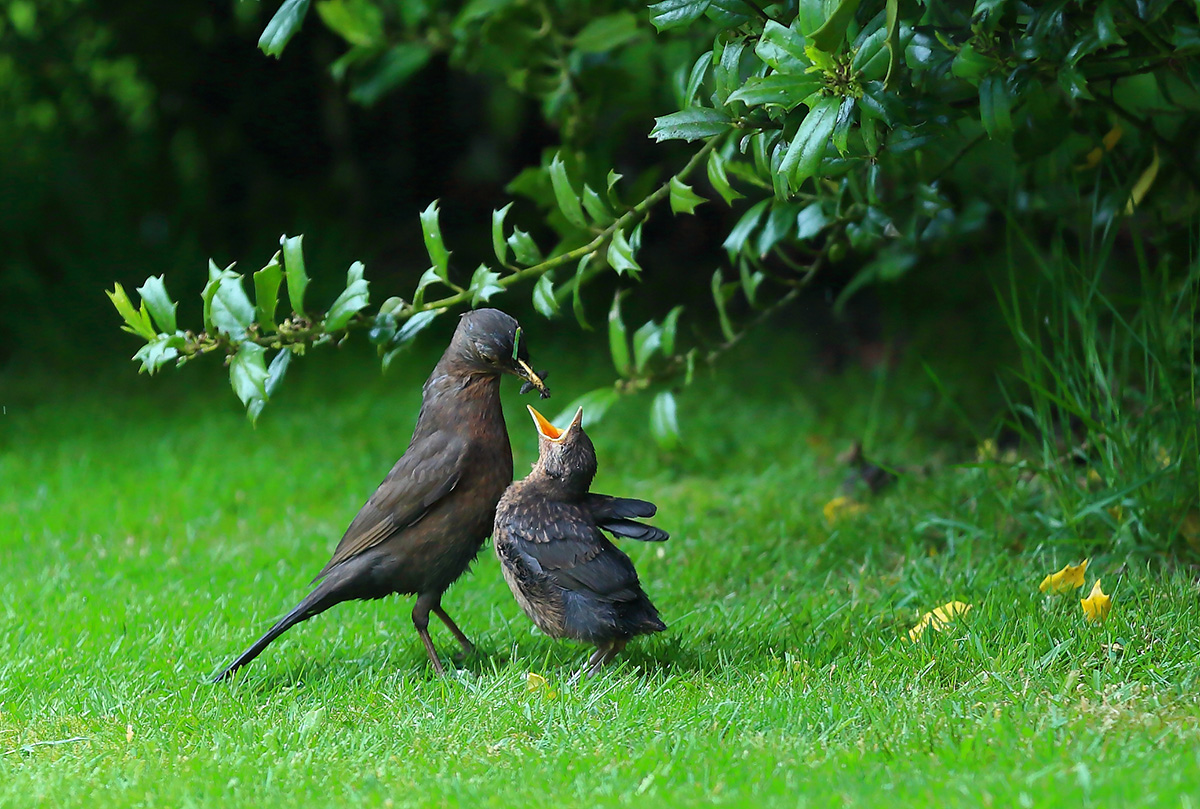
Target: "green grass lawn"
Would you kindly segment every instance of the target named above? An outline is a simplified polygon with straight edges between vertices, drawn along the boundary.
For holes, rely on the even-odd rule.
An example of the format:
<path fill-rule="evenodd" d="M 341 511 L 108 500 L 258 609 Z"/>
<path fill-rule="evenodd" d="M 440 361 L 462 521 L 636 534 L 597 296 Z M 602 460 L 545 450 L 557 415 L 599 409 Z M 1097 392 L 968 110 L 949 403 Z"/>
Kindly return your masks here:
<path fill-rule="evenodd" d="M 66 383 L 8 381 L 0 441 L 0 806 L 616 805 L 641 801 L 682 805 L 1194 806 L 1200 793 L 1200 618 L 1194 574 L 1183 568 L 1106 556 L 1093 544 L 1065 545 L 1006 535 L 1009 523 L 986 496 L 988 471 L 954 465 L 973 458 L 972 443 L 935 437 L 949 416 L 923 375 L 903 372 L 880 384 L 863 372 L 817 378 L 784 350 L 764 361 L 751 345 L 726 364 L 722 375 L 680 396 L 686 449 L 666 457 L 647 438 L 643 399 L 624 401 L 591 431 L 601 462 L 596 491 L 654 499 L 671 542 L 649 546 L 624 542 L 670 629 L 634 643 L 619 665 L 578 686 L 566 682 L 588 650 L 540 636 L 512 601 L 489 546 L 445 603 L 481 651 L 456 676 L 435 679 L 409 619 L 411 600 L 347 603 L 293 629 L 227 687 L 205 681 L 303 595 L 356 510 L 406 445 L 433 353 L 413 355 L 409 366 L 384 378 L 352 352 L 306 361 L 253 430 L 218 376 L 195 369 L 137 380 L 130 365 Z M 835 455 L 864 432 L 879 456 L 899 465 L 925 465 L 857 515 L 830 524 L 822 513 L 845 474 Z M 1099 575 L 1114 604 L 1107 624 L 1087 624 L 1076 593 L 1049 599 L 1036 588 L 1042 576 L 1091 552 L 1087 586 Z M 552 370 L 551 414 L 605 377 L 604 358 L 556 364 L 543 348 L 534 359 Z M 503 391 L 520 476 L 532 460 L 537 441 L 513 379 Z M 913 644 L 907 634 L 922 613 L 956 598 L 974 606 L 964 619 Z M 435 620 L 434 639 L 448 654 L 454 641 Z"/>

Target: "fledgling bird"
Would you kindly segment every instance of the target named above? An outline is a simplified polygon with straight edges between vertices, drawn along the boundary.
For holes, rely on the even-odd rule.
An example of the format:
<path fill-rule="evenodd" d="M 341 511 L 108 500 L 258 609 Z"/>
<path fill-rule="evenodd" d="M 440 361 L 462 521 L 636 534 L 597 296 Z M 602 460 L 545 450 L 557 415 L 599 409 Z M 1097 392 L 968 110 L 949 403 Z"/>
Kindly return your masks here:
<path fill-rule="evenodd" d="M 513 460 L 499 393 L 503 374 L 516 374 L 546 397 L 550 394 L 540 375 L 533 370 L 516 320 L 496 309 L 480 309 L 463 314 L 449 346 L 424 385 L 422 404 L 408 448 L 350 524 L 330 560 L 314 580 L 316 588 L 213 680 L 220 681 L 251 661 L 286 630 L 344 601 L 380 598 L 394 593 L 417 595 L 411 618 L 437 674 L 445 673 L 427 629 L 431 612 L 442 620 L 468 655 L 474 646 L 441 606 L 442 593 L 468 569 L 491 530 L 497 503 L 513 477 Z"/>
<path fill-rule="evenodd" d="M 588 493 L 598 466 L 594 446 L 582 427 L 582 407 L 565 430 L 560 431 L 533 408 L 529 407 L 539 434 L 539 457 L 528 477 L 509 486 L 497 508 L 493 537 L 503 574 L 520 607 L 544 633 L 556 639 L 569 638 L 597 646 L 581 673 L 593 676 L 620 652 L 632 637 L 666 629 L 656 609 L 643 590 L 631 560 L 603 534 L 655 542 L 668 540 L 668 533 L 632 518 L 654 516 L 657 507 L 648 501 Z"/>

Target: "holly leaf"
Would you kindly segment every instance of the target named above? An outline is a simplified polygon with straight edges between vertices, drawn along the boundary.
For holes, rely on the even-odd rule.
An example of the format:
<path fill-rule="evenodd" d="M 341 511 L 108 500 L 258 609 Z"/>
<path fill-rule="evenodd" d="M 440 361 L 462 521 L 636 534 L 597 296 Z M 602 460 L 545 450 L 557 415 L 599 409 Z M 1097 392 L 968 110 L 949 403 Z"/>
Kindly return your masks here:
<path fill-rule="evenodd" d="M 665 318 L 661 331 L 661 339 L 662 349 L 665 356 L 670 357 L 675 353 L 676 335 L 678 320 L 683 309 L 683 305 L 678 305 L 671 310 Z"/>
<path fill-rule="evenodd" d="M 517 263 L 526 266 L 532 266 L 540 263 L 543 259 L 542 253 L 529 233 L 515 227 L 513 233 L 507 238 L 507 243 L 512 249 Z"/>
<path fill-rule="evenodd" d="M 290 350 L 285 349 L 278 352 L 267 369 L 267 375 L 264 385 L 265 396 L 252 398 L 247 405 L 247 413 L 252 423 L 256 422 L 265 405 L 277 392 L 290 364 L 292 354 Z"/>
<path fill-rule="evenodd" d="M 692 187 L 680 181 L 678 177 L 672 177 L 669 182 L 670 205 L 673 213 L 693 214 L 696 207 L 708 201 L 693 191 Z"/>
<path fill-rule="evenodd" d="M 182 332 L 177 332 L 173 334 L 159 334 L 147 343 L 134 355 L 133 359 L 142 363 L 139 373 L 148 373 L 152 375 L 162 366 L 179 356 L 179 350 L 187 343 Z"/>
<path fill-rule="evenodd" d="M 489 300 L 495 294 L 503 291 L 503 287 L 497 283 L 500 278 L 500 274 L 489 270 L 486 265 L 481 264 L 474 272 L 467 290 L 471 295 L 472 306 L 474 307 Z"/>
<path fill-rule="evenodd" d="M 649 321 L 636 330 L 633 336 L 633 347 L 634 367 L 639 373 L 643 370 L 649 360 L 662 345 L 661 327 L 653 321 Z"/>
<path fill-rule="evenodd" d="M 243 342 L 233 356 L 230 365 L 230 382 L 235 393 L 248 409 L 255 399 L 266 399 L 266 382 L 268 374 L 264 359 L 265 349 L 261 346 L 251 342 Z"/>
<path fill-rule="evenodd" d="M 822 87 L 822 80 L 817 73 L 791 74 L 776 73 L 765 77 L 751 77 L 735 92 L 729 96 L 728 102 L 740 101 L 750 106 L 777 106 L 789 111 L 800 105 L 810 96 Z"/>
<path fill-rule="evenodd" d="M 243 338 L 254 317 L 254 307 L 247 296 L 242 284 L 242 276 L 232 271 L 233 264 L 223 270 L 219 269 L 210 259 L 209 266 L 209 280 L 202 292 L 206 328 L 212 328 L 237 340 Z"/>
<path fill-rule="evenodd" d="M 696 107 L 656 118 L 654 126 L 649 136 L 659 142 L 666 140 L 677 139 L 692 141 L 701 139 L 726 132 L 732 125 L 728 116 L 716 110 L 702 107 Z"/>
<path fill-rule="evenodd" d="M 258 46 L 264 54 L 279 58 L 287 44 L 299 29 L 310 4 L 310 0 L 286 0 L 272 17 L 259 39 Z"/>
<path fill-rule="evenodd" d="M 568 222 L 580 228 L 587 227 L 579 197 L 574 190 L 568 176 L 565 164 L 561 158 L 561 154 L 557 154 L 548 167 L 553 189 L 558 205 Z"/>
<path fill-rule="evenodd" d="M 508 244 L 505 239 L 504 230 L 504 222 L 507 215 L 514 203 L 510 202 L 500 209 L 492 211 L 492 242 L 495 255 L 499 264 L 503 266 L 507 263 L 508 249 Z"/>
<path fill-rule="evenodd" d="M 290 304 L 295 313 L 305 316 L 304 301 L 305 294 L 309 281 L 306 271 L 302 248 L 303 235 L 289 238 L 285 234 L 280 241 L 283 258 Z"/>
<path fill-rule="evenodd" d="M 642 271 L 634 256 L 634 249 L 624 231 L 618 230 L 613 236 L 607 253 L 610 266 L 620 275 L 629 272 L 635 276 Z"/>
<path fill-rule="evenodd" d="M 725 158 L 715 149 L 710 155 L 707 164 L 707 174 L 710 183 L 729 206 L 733 201 L 745 197 L 740 193 L 731 187 L 726 171 Z"/>
<path fill-rule="evenodd" d="M 559 305 L 554 293 L 553 282 L 549 272 L 539 278 L 533 289 L 533 303 L 536 310 L 548 319 L 555 317 L 559 310 Z"/>
<path fill-rule="evenodd" d="M 722 332 L 727 340 L 733 340 L 736 334 L 726 308 L 728 302 L 736 285 L 729 285 L 723 284 L 720 269 L 716 269 L 711 280 L 711 290 L 715 305 L 717 309 Z"/>
<path fill-rule="evenodd" d="M 165 276 L 152 277 L 146 279 L 142 286 L 137 289 L 143 303 L 147 309 L 157 327 L 159 333 L 173 334 L 177 330 L 176 319 L 176 310 L 177 304 L 171 300 L 165 287 Z"/>
<path fill-rule="evenodd" d="M 804 74 L 812 65 L 811 59 L 805 50 L 806 44 L 804 37 L 795 31 L 774 21 L 766 23 L 755 50 L 756 56 L 779 73 L 790 74 Z"/>
<path fill-rule="evenodd" d="M 114 283 L 114 291 L 106 291 L 107 295 L 123 319 L 125 324 L 122 329 L 148 340 L 154 340 L 157 335 L 144 304 L 138 309 L 134 308 L 127 294 L 120 283 Z"/>
<path fill-rule="evenodd" d="M 583 206 L 587 212 L 597 224 L 606 227 L 616 219 L 608 205 L 598 193 L 585 183 L 582 198 Z"/>
<path fill-rule="evenodd" d="M 423 239 L 432 264 L 439 278 L 443 280 L 448 280 L 448 263 L 450 252 L 446 248 L 440 231 L 438 201 L 434 200 L 419 216 L 422 228 Z"/>
<path fill-rule="evenodd" d="M 622 316 L 620 303 L 621 295 L 619 291 L 614 297 L 613 302 L 608 315 L 610 352 L 613 360 L 614 366 L 620 376 L 625 377 L 629 376 L 631 369 L 630 352 L 627 331 Z"/>
<path fill-rule="evenodd" d="M 652 435 L 662 450 L 671 451 L 677 448 L 680 443 L 680 437 L 677 416 L 677 407 L 674 395 L 671 391 L 661 391 L 655 397 L 651 406 L 650 421 Z"/>
<path fill-rule="evenodd" d="M 819 28 L 811 34 L 810 39 L 816 47 L 828 53 L 834 53 L 845 41 L 847 29 L 859 5 L 862 0 L 841 0 Z"/>
<path fill-rule="evenodd" d="M 353 316 L 369 304 L 369 283 L 363 277 L 365 266 L 360 262 L 356 261 L 350 267 L 347 274 L 347 286 L 331 306 L 325 320 L 325 328 L 327 332 L 337 331 L 345 328 Z"/>
<path fill-rule="evenodd" d="M 835 126 L 841 99 L 834 97 L 822 97 L 814 103 L 800 125 L 780 164 L 779 171 L 787 180 L 793 190 L 798 189 L 805 180 L 815 174 L 824 155 Z"/>
<path fill-rule="evenodd" d="M 649 6 L 650 21 L 659 32 L 687 25 L 699 18 L 709 7 L 711 0 L 663 0 Z"/>
<path fill-rule="evenodd" d="M 998 140 L 1006 140 L 1012 136 L 1013 124 L 1011 114 L 1011 99 L 1003 76 L 989 75 L 981 81 L 979 87 L 980 109 L 982 123 L 990 138 Z"/>
<path fill-rule="evenodd" d="M 255 316 L 263 332 L 276 331 L 275 317 L 278 301 L 278 291 L 283 279 L 283 271 L 280 261 L 281 251 L 277 251 L 268 263 L 258 271 L 254 273 L 253 280 L 255 291 Z"/>

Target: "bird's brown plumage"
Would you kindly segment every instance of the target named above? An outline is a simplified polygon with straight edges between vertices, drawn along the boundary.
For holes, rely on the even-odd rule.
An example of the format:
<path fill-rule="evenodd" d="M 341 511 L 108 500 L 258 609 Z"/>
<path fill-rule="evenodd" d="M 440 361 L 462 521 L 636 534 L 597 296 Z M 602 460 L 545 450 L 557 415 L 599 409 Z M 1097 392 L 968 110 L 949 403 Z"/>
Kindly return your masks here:
<path fill-rule="evenodd" d="M 491 530 L 495 508 L 513 473 L 511 449 L 501 408 L 499 390 L 502 373 L 518 374 L 548 395 L 540 378 L 530 370 L 516 321 L 499 311 L 484 309 L 464 314 L 447 350 L 424 385 L 421 410 L 408 448 L 352 521 L 327 564 L 317 576 L 318 585 L 302 602 L 216 677 L 221 680 L 250 661 L 288 628 L 345 600 L 379 598 L 394 593 L 418 595 L 411 617 L 436 671 L 443 670 L 426 628 L 431 611 L 442 619 L 467 652 L 472 645 L 441 606 L 442 593 L 467 569 Z"/>

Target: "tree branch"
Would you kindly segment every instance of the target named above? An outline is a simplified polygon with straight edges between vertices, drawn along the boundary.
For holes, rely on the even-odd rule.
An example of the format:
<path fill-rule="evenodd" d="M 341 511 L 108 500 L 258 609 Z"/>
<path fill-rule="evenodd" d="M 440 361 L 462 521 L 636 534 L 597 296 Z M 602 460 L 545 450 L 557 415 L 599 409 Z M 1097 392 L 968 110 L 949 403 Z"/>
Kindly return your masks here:
<path fill-rule="evenodd" d="M 590 241 L 584 245 L 502 278 L 497 283 L 502 287 L 507 288 L 528 280 L 535 279 L 558 267 L 577 262 L 586 256 L 597 252 L 609 242 L 617 232 L 633 225 L 645 218 L 649 211 L 670 194 L 670 179 L 640 202 L 620 216 Z M 465 302 L 472 296 L 468 290 L 433 301 L 425 303 L 418 307 L 406 307 L 402 314 L 396 315 L 399 321 L 421 312 L 449 308 Z M 715 146 L 721 135 L 708 139 L 705 144 L 673 178 L 685 179 L 704 159 Z"/>

